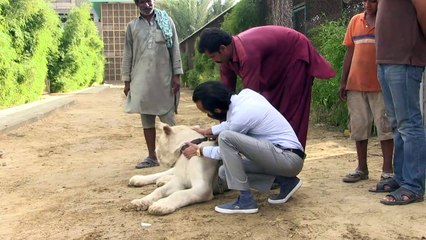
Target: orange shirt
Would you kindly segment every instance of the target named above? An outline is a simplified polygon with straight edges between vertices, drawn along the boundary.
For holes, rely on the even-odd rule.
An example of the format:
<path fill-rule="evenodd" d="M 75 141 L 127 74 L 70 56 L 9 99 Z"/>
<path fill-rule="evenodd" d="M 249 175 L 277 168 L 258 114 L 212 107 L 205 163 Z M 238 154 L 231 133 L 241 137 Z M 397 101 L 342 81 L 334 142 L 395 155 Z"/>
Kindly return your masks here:
<path fill-rule="evenodd" d="M 375 27 L 368 26 L 368 25 L 365 19 L 365 13 L 361 13 L 352 17 L 347 29 L 345 38 L 342 44 L 348 47 L 354 47 L 354 52 L 348 77 L 347 81 L 346 90 L 355 91 L 360 91 L 373 92 L 382 91 L 377 77 L 376 50 L 375 45 Z"/>

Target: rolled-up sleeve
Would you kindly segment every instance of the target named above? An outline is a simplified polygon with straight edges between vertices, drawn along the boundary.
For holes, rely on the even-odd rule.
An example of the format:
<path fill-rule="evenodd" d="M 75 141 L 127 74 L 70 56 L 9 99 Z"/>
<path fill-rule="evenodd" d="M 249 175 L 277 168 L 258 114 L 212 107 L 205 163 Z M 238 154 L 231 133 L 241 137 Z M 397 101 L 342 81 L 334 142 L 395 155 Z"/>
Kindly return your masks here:
<path fill-rule="evenodd" d="M 229 123 L 225 121 L 217 125 L 211 127 L 212 133 L 214 135 L 219 135 L 222 131 L 227 130 L 229 130 Z"/>
<path fill-rule="evenodd" d="M 207 147 L 203 147 L 202 152 L 203 156 L 213 159 L 218 160 L 222 159 L 221 158 L 220 150 L 218 146 L 205 146 Z"/>

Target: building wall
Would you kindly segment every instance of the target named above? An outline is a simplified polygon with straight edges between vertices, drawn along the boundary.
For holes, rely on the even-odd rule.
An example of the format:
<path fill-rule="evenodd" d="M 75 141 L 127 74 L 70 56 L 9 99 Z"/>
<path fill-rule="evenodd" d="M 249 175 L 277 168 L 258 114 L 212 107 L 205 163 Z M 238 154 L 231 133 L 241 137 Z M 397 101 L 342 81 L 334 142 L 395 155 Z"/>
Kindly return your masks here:
<path fill-rule="evenodd" d="M 307 34 L 311 28 L 315 27 L 323 23 L 327 20 L 335 20 L 340 18 L 346 16 L 350 17 L 359 12 L 362 11 L 362 2 L 358 0 L 293 0 L 293 28 L 305 34 Z"/>
<path fill-rule="evenodd" d="M 88 1 L 84 0 L 52 0 L 51 3 L 51 5 L 55 11 L 56 11 L 60 14 L 68 14 L 72 7 L 81 5 L 83 3 Z"/>
<path fill-rule="evenodd" d="M 102 18 L 101 25 L 101 31 L 104 44 L 104 52 L 107 62 L 105 69 L 105 74 L 104 81 L 117 81 L 121 80 L 121 66 L 123 53 L 123 49 L 125 38 L 125 34 L 127 23 L 139 16 L 139 11 L 134 3 L 101 3 L 101 14 Z"/>

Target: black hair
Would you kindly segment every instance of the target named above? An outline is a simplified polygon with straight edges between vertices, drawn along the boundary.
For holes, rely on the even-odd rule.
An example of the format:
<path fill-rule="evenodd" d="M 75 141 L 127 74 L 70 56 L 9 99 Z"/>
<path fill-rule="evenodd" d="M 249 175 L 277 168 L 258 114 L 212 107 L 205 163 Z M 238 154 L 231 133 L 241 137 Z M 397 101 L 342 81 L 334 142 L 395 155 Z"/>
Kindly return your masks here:
<path fill-rule="evenodd" d="M 206 49 L 209 53 L 219 52 L 219 48 L 221 45 L 228 46 L 232 41 L 232 36 L 227 33 L 223 31 L 218 28 L 206 28 L 201 32 L 200 39 L 198 46 L 198 51 L 201 53 L 205 53 Z"/>
<path fill-rule="evenodd" d="M 232 92 L 222 83 L 218 81 L 207 81 L 200 84 L 194 89 L 192 99 L 194 103 L 200 101 L 204 109 L 209 111 L 213 113 L 216 108 L 226 111 L 228 110 L 230 105 L 231 101 Z"/>

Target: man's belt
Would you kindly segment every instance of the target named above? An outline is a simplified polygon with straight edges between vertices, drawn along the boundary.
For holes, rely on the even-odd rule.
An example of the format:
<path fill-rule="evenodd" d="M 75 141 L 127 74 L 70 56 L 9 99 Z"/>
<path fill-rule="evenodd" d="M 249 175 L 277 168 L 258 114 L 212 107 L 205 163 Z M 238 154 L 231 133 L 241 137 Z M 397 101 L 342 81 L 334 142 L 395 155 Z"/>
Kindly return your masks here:
<path fill-rule="evenodd" d="M 294 153 L 300 157 L 300 158 L 304 159 L 306 158 L 306 154 L 302 150 L 298 149 L 285 148 L 282 146 L 278 144 L 273 144 L 277 147 L 283 150 L 284 151 L 289 151 Z"/>

